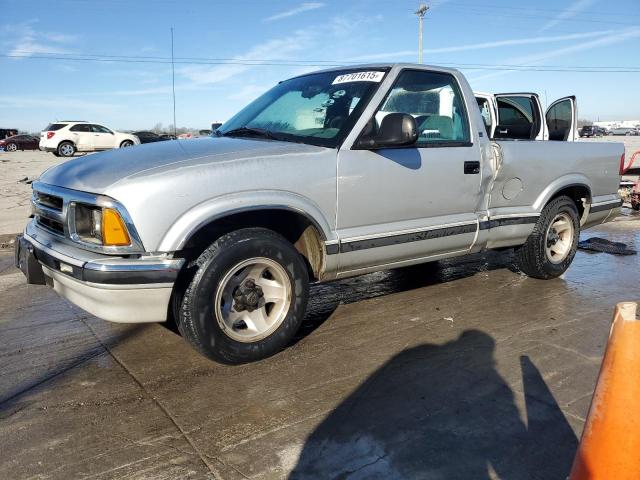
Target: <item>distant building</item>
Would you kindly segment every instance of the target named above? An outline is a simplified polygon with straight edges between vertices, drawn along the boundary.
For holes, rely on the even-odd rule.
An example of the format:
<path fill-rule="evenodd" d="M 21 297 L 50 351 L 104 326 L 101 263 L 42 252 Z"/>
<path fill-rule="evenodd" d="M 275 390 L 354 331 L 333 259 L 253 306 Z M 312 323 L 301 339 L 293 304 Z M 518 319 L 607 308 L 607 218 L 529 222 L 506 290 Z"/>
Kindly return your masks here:
<path fill-rule="evenodd" d="M 594 125 L 602 127 L 609 129 L 616 128 L 635 128 L 640 127 L 640 120 L 618 120 L 614 121 L 599 121 L 593 122 L 593 126 Z"/>

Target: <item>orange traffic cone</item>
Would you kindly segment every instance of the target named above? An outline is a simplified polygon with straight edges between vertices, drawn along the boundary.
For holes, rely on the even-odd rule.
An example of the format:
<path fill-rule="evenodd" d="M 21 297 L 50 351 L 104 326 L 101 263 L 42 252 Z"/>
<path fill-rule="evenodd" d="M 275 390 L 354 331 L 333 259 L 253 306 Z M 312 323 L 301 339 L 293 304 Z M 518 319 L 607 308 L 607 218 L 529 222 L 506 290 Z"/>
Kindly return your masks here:
<path fill-rule="evenodd" d="M 637 304 L 632 302 L 626 302 L 617 304 L 609 338 L 589 412 L 570 476 L 570 480 L 640 480 L 640 320 L 636 318 Z"/>

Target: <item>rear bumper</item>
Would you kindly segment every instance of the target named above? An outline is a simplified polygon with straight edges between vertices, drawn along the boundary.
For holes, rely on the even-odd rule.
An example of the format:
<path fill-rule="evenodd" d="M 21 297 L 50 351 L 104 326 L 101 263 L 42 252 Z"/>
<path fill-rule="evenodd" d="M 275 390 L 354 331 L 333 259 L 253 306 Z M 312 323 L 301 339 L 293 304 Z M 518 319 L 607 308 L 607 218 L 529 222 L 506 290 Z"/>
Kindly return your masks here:
<path fill-rule="evenodd" d="M 64 254 L 56 249 L 55 243 L 45 245 L 29 235 L 27 230 L 24 235 L 19 235 L 16 240 L 16 266 L 22 270 L 27 279 L 28 283 L 49 285 L 59 294 L 86 311 L 98 317 L 109 321 L 123 323 L 137 323 L 165 321 L 173 287 L 184 260 L 159 257 L 148 257 L 132 258 L 96 256 L 86 251 L 86 257 L 82 257 L 74 250 L 75 255 L 69 255 L 68 247 Z"/>

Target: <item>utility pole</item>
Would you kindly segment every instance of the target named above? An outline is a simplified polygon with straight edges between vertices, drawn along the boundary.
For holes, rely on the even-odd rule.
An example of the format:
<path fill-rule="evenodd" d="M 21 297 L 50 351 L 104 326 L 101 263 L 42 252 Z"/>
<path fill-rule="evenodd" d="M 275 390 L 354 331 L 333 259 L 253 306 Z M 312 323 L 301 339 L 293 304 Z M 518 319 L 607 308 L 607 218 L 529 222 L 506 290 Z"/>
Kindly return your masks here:
<path fill-rule="evenodd" d="M 171 27 L 171 54 L 172 76 L 172 86 L 173 108 L 173 131 L 174 137 L 177 137 L 176 112 L 175 84 L 175 76 L 174 53 L 174 42 L 173 27 Z"/>
<path fill-rule="evenodd" d="M 423 23 L 424 17 L 429 8 L 426 4 L 421 4 L 416 12 L 413 12 L 419 17 L 419 34 L 418 57 L 418 61 L 421 65 L 423 62 Z"/>

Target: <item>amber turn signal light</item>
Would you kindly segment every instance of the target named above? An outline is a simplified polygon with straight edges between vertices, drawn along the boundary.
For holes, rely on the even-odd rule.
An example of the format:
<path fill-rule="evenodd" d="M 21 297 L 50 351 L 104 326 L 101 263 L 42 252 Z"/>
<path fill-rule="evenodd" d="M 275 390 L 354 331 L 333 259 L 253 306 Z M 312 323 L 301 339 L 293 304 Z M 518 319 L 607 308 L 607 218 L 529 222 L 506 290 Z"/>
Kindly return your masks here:
<path fill-rule="evenodd" d="M 131 241 L 125 225 L 120 215 L 116 210 L 109 208 L 104 208 L 102 215 L 102 235 L 103 245 L 108 246 L 126 246 L 130 245 Z"/>

